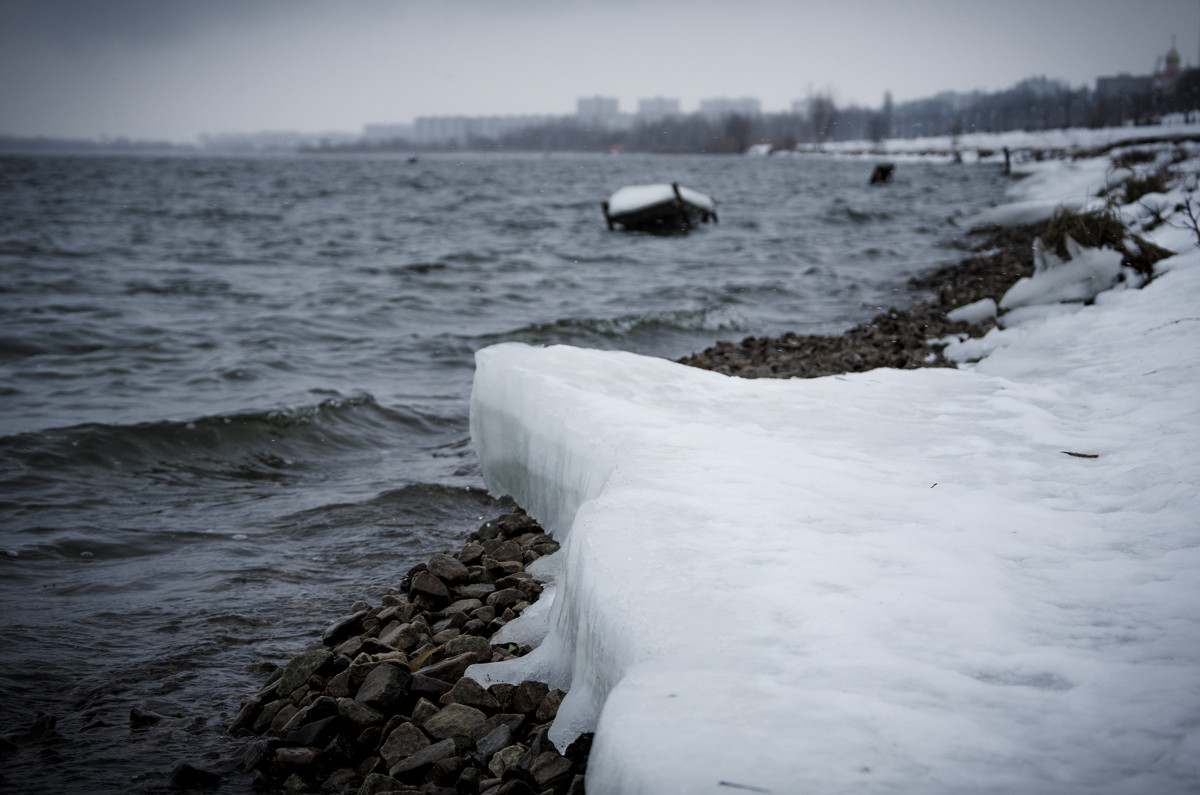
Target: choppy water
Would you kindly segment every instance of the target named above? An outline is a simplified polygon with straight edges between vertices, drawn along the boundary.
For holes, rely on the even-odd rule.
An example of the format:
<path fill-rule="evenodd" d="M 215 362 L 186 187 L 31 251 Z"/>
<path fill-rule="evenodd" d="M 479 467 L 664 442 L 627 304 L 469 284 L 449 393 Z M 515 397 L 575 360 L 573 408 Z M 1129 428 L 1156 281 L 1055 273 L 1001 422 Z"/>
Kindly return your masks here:
<path fill-rule="evenodd" d="M 956 221 L 999 200 L 1003 185 L 996 167 L 901 164 L 893 186 L 867 187 L 872 162 L 802 158 L 511 156 L 397 158 L 0 158 L 0 734 L 24 729 L 40 711 L 56 716 L 62 740 L 0 754 L 0 787 L 16 792 L 158 792 L 176 762 L 204 762 L 232 747 L 222 733 L 240 700 L 265 678 L 256 663 L 285 661 L 359 597 L 374 602 L 425 554 L 457 543 L 498 506 L 485 495 L 469 443 L 467 413 L 474 350 L 505 340 L 625 349 L 675 358 L 723 340 L 786 331 L 835 332 L 908 299 L 902 285 L 911 274 L 957 259 L 948 244 L 963 232 Z M 598 204 L 622 185 L 674 180 L 718 198 L 721 223 L 680 239 L 608 232 Z M 155 727 L 132 729 L 128 714 L 133 707 L 169 716 Z M 230 780 L 222 792 L 246 792 L 246 781 Z"/>

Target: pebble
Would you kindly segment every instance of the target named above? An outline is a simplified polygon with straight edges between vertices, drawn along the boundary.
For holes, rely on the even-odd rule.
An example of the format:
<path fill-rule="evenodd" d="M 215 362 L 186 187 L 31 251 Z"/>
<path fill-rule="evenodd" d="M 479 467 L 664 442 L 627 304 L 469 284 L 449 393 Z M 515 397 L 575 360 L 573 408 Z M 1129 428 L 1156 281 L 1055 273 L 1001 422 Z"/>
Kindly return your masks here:
<path fill-rule="evenodd" d="M 591 735 L 561 754 L 544 737 L 565 694 L 542 683 L 494 684 L 486 688 L 463 674 L 470 665 L 521 656 L 532 650 L 529 646 L 491 645 L 489 637 L 538 598 L 542 585 L 524 570 L 525 564 L 559 548 L 533 519 L 519 510 L 487 522 L 455 553 L 438 553 L 412 569 L 397 590 L 384 596 L 378 608 L 361 601 L 325 629 L 321 644 L 294 657 L 256 697 L 244 700 L 230 732 L 244 739 L 239 766 L 255 786 L 284 791 L 344 793 L 545 793 L 581 795 Z"/>

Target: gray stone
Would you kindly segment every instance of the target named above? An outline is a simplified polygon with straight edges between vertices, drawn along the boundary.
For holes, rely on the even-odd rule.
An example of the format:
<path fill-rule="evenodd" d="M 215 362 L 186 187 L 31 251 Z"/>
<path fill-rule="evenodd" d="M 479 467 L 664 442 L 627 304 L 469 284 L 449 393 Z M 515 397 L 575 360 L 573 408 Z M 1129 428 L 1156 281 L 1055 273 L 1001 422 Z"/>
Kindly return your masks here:
<path fill-rule="evenodd" d="M 338 714 L 338 708 L 336 699 L 322 696 L 313 700 L 309 705 L 302 708 L 282 727 L 281 731 L 286 733 L 295 730 L 304 724 L 314 722 Z"/>
<path fill-rule="evenodd" d="M 573 765 L 569 760 L 554 751 L 547 751 L 539 755 L 534 761 L 531 767 L 530 772 L 540 788 L 545 789 L 554 787 L 559 784 L 567 782 L 573 771 Z"/>
<path fill-rule="evenodd" d="M 363 703 L 351 698 L 339 698 L 337 702 L 339 715 L 349 723 L 361 729 L 370 726 L 379 724 L 383 722 L 383 713 Z"/>
<path fill-rule="evenodd" d="M 487 604 L 500 611 L 512 606 L 523 600 L 523 596 L 520 591 L 515 588 L 507 588 L 492 593 L 487 598 Z"/>
<path fill-rule="evenodd" d="M 422 571 L 413 577 L 411 584 L 411 590 L 419 594 L 423 594 L 441 599 L 449 598 L 450 593 L 444 582 L 428 571 Z"/>
<path fill-rule="evenodd" d="M 472 652 L 467 652 L 456 656 L 448 658 L 438 663 L 426 666 L 420 670 L 423 675 L 451 683 L 455 682 L 462 677 L 466 669 L 477 662 L 476 655 Z"/>
<path fill-rule="evenodd" d="M 514 737 L 526 720 L 524 715 L 513 713 L 500 713 L 490 717 L 472 731 L 471 740 L 477 743 L 500 726 L 507 726 Z"/>
<path fill-rule="evenodd" d="M 487 717 L 483 712 L 476 708 L 461 704 L 450 704 L 424 722 L 423 728 L 432 736 L 438 739 L 444 739 L 456 736 L 469 736 L 472 729 L 485 721 Z"/>
<path fill-rule="evenodd" d="M 384 712 L 395 711 L 408 692 L 412 675 L 395 664 L 385 663 L 377 667 L 366 677 L 355 696 L 356 700 Z"/>
<path fill-rule="evenodd" d="M 328 661 L 333 654 L 326 646 L 307 650 L 291 660 L 286 666 L 279 680 L 278 693 L 285 698 L 308 681 L 310 677 Z"/>
<path fill-rule="evenodd" d="M 402 782 L 389 776 L 377 773 L 366 776 L 356 795 L 381 795 L 398 792 L 406 789 Z"/>
<path fill-rule="evenodd" d="M 495 590 L 495 586 L 488 583 L 472 583 L 458 586 L 453 590 L 461 599 L 475 599 L 484 600 L 491 593 Z"/>
<path fill-rule="evenodd" d="M 427 562 L 428 571 L 446 583 L 454 583 L 466 581 L 469 577 L 469 572 L 465 564 L 450 556 L 442 553 L 431 555 Z"/>
<path fill-rule="evenodd" d="M 323 635 L 323 643 L 327 646 L 335 646 L 360 631 L 363 619 L 367 617 L 368 611 L 361 610 L 336 621 L 327 628 Z"/>
<path fill-rule="evenodd" d="M 437 743 L 431 744 L 393 766 L 389 768 L 389 775 L 396 777 L 402 777 L 428 768 L 442 760 L 455 755 L 457 751 L 455 743 L 452 739 L 446 739 Z"/>
<path fill-rule="evenodd" d="M 556 689 L 550 691 L 542 700 L 538 706 L 535 713 L 535 720 L 539 723 L 545 723 L 554 719 L 561 704 L 566 695 L 564 691 Z"/>
<path fill-rule="evenodd" d="M 460 613 L 469 613 L 483 606 L 481 599 L 469 597 L 467 598 L 461 598 L 453 602 L 441 612 L 443 616 L 449 616 Z"/>
<path fill-rule="evenodd" d="M 412 723 L 403 723 L 388 735 L 380 750 L 381 755 L 390 768 L 430 745 L 430 741 L 423 732 Z"/>
<path fill-rule="evenodd" d="M 509 540 L 504 542 L 491 550 L 490 557 L 498 562 L 503 563 L 507 561 L 520 561 L 523 557 L 524 551 L 516 541 Z"/>
<path fill-rule="evenodd" d="M 459 704 L 493 711 L 499 709 L 499 702 L 477 682 L 469 677 L 463 677 L 455 683 L 451 690 L 440 698 L 440 703 L 444 705 Z"/>
<path fill-rule="evenodd" d="M 415 723 L 422 725 L 441 711 L 435 704 L 424 698 L 419 698 L 412 710 L 412 718 Z"/>
<path fill-rule="evenodd" d="M 325 746 L 335 735 L 341 719 L 337 715 L 307 723 L 286 734 L 286 741 L 290 744 L 297 746 L 307 746 L 312 747 Z"/>
<path fill-rule="evenodd" d="M 416 645 L 425 627 L 410 622 L 398 625 L 393 629 L 383 632 L 379 637 L 379 641 L 391 648 L 407 651 Z"/>
<path fill-rule="evenodd" d="M 287 766 L 305 766 L 310 765 L 315 762 L 319 753 L 318 749 L 310 747 L 284 747 L 276 750 L 276 763 Z"/>
<path fill-rule="evenodd" d="M 491 645 L 488 639 L 476 636 L 459 636 L 447 644 L 446 653 L 448 657 L 456 657 L 465 653 L 475 654 L 476 663 L 486 663 L 491 661 L 492 653 Z"/>
<path fill-rule="evenodd" d="M 499 751 L 494 754 L 488 764 L 488 770 L 498 778 L 502 778 L 507 771 L 518 763 L 528 750 L 524 745 L 514 744 Z"/>
<path fill-rule="evenodd" d="M 533 681 L 526 681 L 518 685 L 513 695 L 511 706 L 512 711 L 528 714 L 534 714 L 538 707 L 549 691 L 549 687 L 544 683 Z"/>
<path fill-rule="evenodd" d="M 501 724 L 476 742 L 476 752 L 481 759 L 488 760 L 498 751 L 513 744 L 513 731 L 507 724 Z"/>

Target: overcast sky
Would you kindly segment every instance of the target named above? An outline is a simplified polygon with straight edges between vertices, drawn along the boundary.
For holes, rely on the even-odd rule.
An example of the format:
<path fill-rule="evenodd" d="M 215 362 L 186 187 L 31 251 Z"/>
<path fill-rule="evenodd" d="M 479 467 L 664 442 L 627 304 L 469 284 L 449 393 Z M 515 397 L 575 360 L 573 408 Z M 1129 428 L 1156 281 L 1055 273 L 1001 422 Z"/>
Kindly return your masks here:
<path fill-rule="evenodd" d="M 622 111 L 635 111 L 638 98 L 677 97 L 689 112 L 705 97 L 759 97 L 764 111 L 781 111 L 814 91 L 832 91 L 838 103 L 878 106 L 889 89 L 896 101 L 930 96 L 942 90 L 998 90 L 1036 74 L 1092 87 L 1096 76 L 1121 72 L 1148 74 L 1175 40 L 1185 64 L 1197 64 L 1200 45 L 1200 0 L 792 0 L 606 0 L 428 0 L 0 0 L 0 133 L 68 137 L 122 136 L 191 142 L 200 133 L 271 130 L 359 132 L 365 122 L 402 123 L 421 115 L 573 114 L 577 97 L 600 94 L 619 98 Z"/>

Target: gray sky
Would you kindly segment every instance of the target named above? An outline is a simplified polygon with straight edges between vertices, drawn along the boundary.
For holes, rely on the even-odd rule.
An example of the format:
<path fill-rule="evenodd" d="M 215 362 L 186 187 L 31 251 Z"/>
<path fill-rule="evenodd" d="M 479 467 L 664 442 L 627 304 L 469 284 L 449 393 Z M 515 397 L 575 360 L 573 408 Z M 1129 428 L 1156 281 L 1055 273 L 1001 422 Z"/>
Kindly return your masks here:
<path fill-rule="evenodd" d="M 200 133 L 262 130 L 359 131 L 365 122 L 408 122 L 419 115 L 573 114 L 577 96 L 618 96 L 623 111 L 634 111 L 639 98 L 661 96 L 680 98 L 685 112 L 712 96 L 757 96 L 765 111 L 780 111 L 812 92 L 831 90 L 839 104 L 878 106 L 888 89 L 897 101 L 929 96 L 943 90 L 997 90 L 1036 74 L 1092 86 L 1096 76 L 1121 72 L 1148 74 L 1175 40 L 1186 65 L 1200 61 L 1200 0 L 825 0 L 818 2 L 771 0 L 457 0 L 325 0 L 0 0 L 0 133 L 70 137 L 122 136 L 189 141 Z"/>

